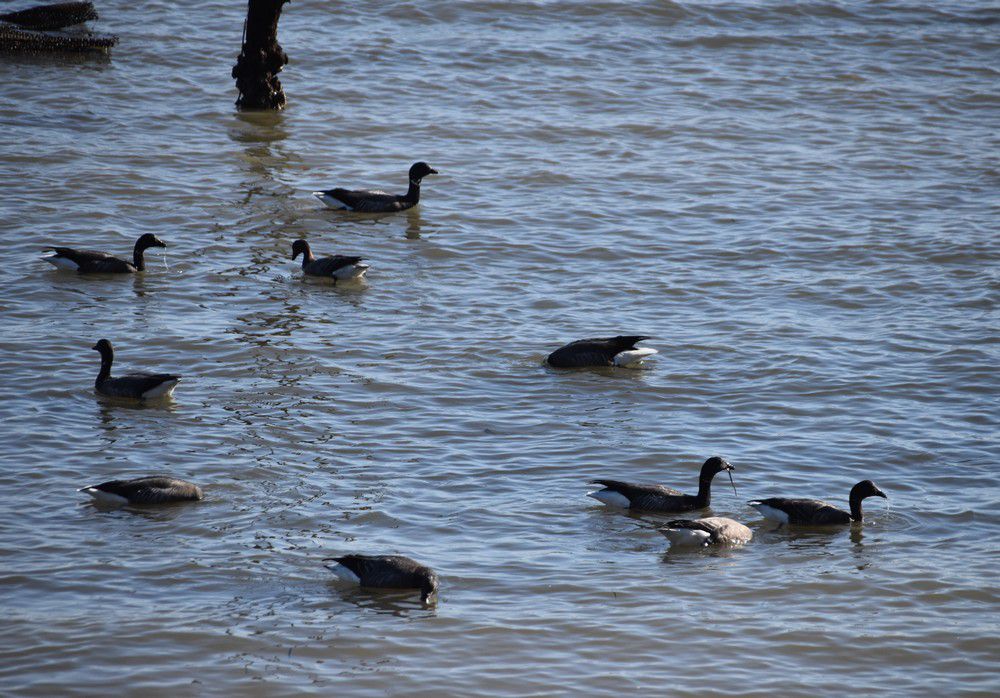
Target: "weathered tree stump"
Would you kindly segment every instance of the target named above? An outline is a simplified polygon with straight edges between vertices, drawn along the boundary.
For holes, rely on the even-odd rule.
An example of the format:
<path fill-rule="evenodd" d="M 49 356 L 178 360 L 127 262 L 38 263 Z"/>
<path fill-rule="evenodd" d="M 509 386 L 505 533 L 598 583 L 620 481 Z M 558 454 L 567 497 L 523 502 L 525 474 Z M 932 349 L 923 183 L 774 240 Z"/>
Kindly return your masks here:
<path fill-rule="evenodd" d="M 288 57 L 277 41 L 277 27 L 282 7 L 288 0 L 248 0 L 248 12 L 244 27 L 242 50 L 232 71 L 239 94 L 236 104 L 240 109 L 281 109 L 286 103 L 286 98 L 277 75 L 288 62 Z"/>

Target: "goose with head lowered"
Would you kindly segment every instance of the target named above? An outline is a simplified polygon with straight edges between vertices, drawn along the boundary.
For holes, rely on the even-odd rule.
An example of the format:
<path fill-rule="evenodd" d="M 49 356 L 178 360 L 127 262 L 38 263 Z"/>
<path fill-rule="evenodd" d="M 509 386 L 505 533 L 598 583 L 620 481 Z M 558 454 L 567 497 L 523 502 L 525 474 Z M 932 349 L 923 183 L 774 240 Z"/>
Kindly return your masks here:
<path fill-rule="evenodd" d="M 694 546 L 698 547 L 719 546 L 740 546 L 752 540 L 752 531 L 746 526 L 732 519 L 724 517 L 708 517 L 694 520 L 676 520 L 668 522 L 661 532 L 671 541 L 671 547 L 681 547 Z"/>
<path fill-rule="evenodd" d="M 677 490 L 660 485 L 646 484 L 633 484 L 615 480 L 593 480 L 591 484 L 603 485 L 602 489 L 587 494 L 609 506 L 654 512 L 682 512 L 706 508 L 710 505 L 711 495 L 711 483 L 717 473 L 724 471 L 728 472 L 735 494 L 736 490 L 731 474 L 735 467 L 720 456 L 709 457 L 703 464 L 700 473 L 698 495 L 683 494 Z"/>
<path fill-rule="evenodd" d="M 770 498 L 759 500 L 753 500 L 747 503 L 759 512 L 768 520 L 782 524 L 813 525 L 821 526 L 828 525 L 843 525 L 863 521 L 862 502 L 866 497 L 875 496 L 887 499 L 887 495 L 870 480 L 865 480 L 853 485 L 849 495 L 850 513 L 823 501 L 815 499 L 797 498 Z"/>
<path fill-rule="evenodd" d="M 128 274 L 145 270 L 144 251 L 151 247 L 166 247 L 165 243 L 151 233 L 146 233 L 138 238 L 133 249 L 133 259 L 131 263 L 106 253 L 93 251 L 81 251 L 66 247 L 49 247 L 44 249 L 56 253 L 41 258 L 60 269 L 75 271 L 84 274 Z"/>
<path fill-rule="evenodd" d="M 334 283 L 338 281 L 349 281 L 361 279 L 369 269 L 369 265 L 361 263 L 362 258 L 357 256 L 334 255 L 327 257 L 317 258 L 313 255 L 309 243 L 303 239 L 299 239 L 292 244 L 293 260 L 297 258 L 299 254 L 303 254 L 302 265 L 303 273 L 310 276 L 332 279 Z"/>
<path fill-rule="evenodd" d="M 363 213 L 389 213 L 410 209 L 419 203 L 421 182 L 424 177 L 439 173 L 424 162 L 417 162 L 409 168 L 409 187 L 405 195 L 393 195 L 380 190 L 351 190 L 339 188 L 313 192 L 313 195 L 330 208 Z"/>
<path fill-rule="evenodd" d="M 341 579 L 368 588 L 391 589 L 411 589 L 420 590 L 422 602 L 426 604 L 438 591 L 438 577 L 434 571 L 410 558 L 400 555 L 373 555 L 351 554 L 347 556 L 324 558 L 325 566 Z"/>
<path fill-rule="evenodd" d="M 160 373 L 132 373 L 117 377 L 111 377 L 111 369 L 114 358 L 114 350 L 110 341 L 102 338 L 91 348 L 101 353 L 101 368 L 95 382 L 95 389 L 102 395 L 121 398 L 152 399 L 170 396 L 180 379 L 179 375 Z"/>
<path fill-rule="evenodd" d="M 99 504 L 121 506 L 126 504 L 139 505 L 150 505 L 202 500 L 203 496 L 201 488 L 194 484 L 174 477 L 160 475 L 143 477 L 127 480 L 114 480 L 81 488 L 77 491 L 89 494 Z"/>
<path fill-rule="evenodd" d="M 617 337 L 584 339 L 572 342 L 552 352 L 546 359 L 549 366 L 556 368 L 609 367 L 607 366 L 636 367 L 646 358 L 657 353 L 655 349 L 645 347 L 637 348 L 635 344 L 651 337 L 645 336 L 615 336 Z"/>

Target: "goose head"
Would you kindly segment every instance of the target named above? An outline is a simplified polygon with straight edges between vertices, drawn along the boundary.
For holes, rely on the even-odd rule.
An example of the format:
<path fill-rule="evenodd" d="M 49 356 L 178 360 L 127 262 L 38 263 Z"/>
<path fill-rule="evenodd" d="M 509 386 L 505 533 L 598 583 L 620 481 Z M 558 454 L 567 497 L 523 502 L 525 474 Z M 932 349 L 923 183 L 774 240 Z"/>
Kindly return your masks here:
<path fill-rule="evenodd" d="M 735 495 L 736 493 L 735 484 L 731 473 L 735 470 L 734 466 L 723 458 L 718 456 L 712 456 L 705 461 L 701 470 L 701 479 L 711 481 L 717 473 L 724 471 L 728 473 Z"/>
<path fill-rule="evenodd" d="M 856 484 L 852 489 L 850 495 L 850 499 L 859 501 L 871 496 L 875 496 L 887 499 L 887 495 L 871 480 L 865 480 Z"/>
<path fill-rule="evenodd" d="M 99 351 L 102 357 L 109 355 L 113 353 L 113 347 L 110 341 L 106 339 L 100 339 L 91 349 Z"/>
<path fill-rule="evenodd" d="M 415 183 L 419 183 L 425 176 L 438 173 L 435 169 L 431 168 L 426 162 L 421 161 L 413 164 L 409 170 L 409 180 Z"/>
<path fill-rule="evenodd" d="M 432 573 L 425 578 L 421 588 L 421 603 L 428 604 L 431 598 L 436 596 L 438 589 L 438 579 L 436 575 Z"/>
<path fill-rule="evenodd" d="M 292 249 L 293 255 L 291 260 L 295 260 L 299 254 L 303 254 L 307 259 L 310 253 L 310 248 L 308 242 L 302 239 L 300 239 L 293 242 Z"/>
<path fill-rule="evenodd" d="M 142 250 L 152 247 L 158 247 L 165 248 L 166 244 L 152 233 L 146 233 L 139 237 L 136 243 L 136 248 Z"/>

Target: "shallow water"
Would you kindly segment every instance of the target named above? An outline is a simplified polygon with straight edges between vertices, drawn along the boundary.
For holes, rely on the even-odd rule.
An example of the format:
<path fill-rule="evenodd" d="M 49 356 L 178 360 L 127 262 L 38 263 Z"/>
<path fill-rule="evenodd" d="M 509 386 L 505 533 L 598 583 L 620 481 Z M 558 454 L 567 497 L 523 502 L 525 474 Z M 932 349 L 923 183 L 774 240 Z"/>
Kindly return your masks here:
<path fill-rule="evenodd" d="M 122 37 L 110 60 L 0 57 L 4 264 L 0 266 L 0 686 L 5 694 L 101 693 L 116 685 L 151 694 L 552 695 L 675 694 L 994 693 L 999 691 L 997 414 L 998 10 L 969 3 L 390 3 L 379 7 L 296 0 L 280 20 L 289 108 L 281 114 L 235 114 L 230 70 L 240 45 L 242 3 L 201 2 L 198 14 L 164 3 L 99 2 L 99 29 Z M 750 523 L 756 539 L 737 551 L 671 554 L 657 518 L 611 512 L 585 496 L 592 477 L 659 482 L 694 492 L 701 460 L 718 452 L 735 464 L 739 497 L 720 479 L 711 511 Z M 439 604 L 423 610 L 415 596 L 374 594 L 333 583 L 320 558 L 349 551 L 406 553 L 434 567 L 443 578 Z M 857 530 L 772 531 L 744 501 L 768 495 L 819 496 L 844 506 L 850 485 L 869 476 L 886 491 Z M 149 510 L 96 510 L 74 491 L 83 484 L 164 471 L 204 485 L 206 502 Z M 336 184 L 405 190 L 407 166 L 420 158 L 437 168 L 416 211 L 375 219 L 326 211 L 308 192 Z M 545 354 L 573 338 L 644 333 L 661 353 L 642 370 L 558 372 L 540 366 Z M 47 243 L 127 253 L 140 232 L 154 232 L 170 246 L 136 278 L 80 278 L 38 261 Z M 172 404 L 140 406 L 105 401 L 92 394 L 100 336 L 116 343 L 118 372 L 139 368 L 183 373 Z M 302 236 L 320 253 L 362 253 L 371 265 L 367 287 L 303 283 L 289 247 Z"/>

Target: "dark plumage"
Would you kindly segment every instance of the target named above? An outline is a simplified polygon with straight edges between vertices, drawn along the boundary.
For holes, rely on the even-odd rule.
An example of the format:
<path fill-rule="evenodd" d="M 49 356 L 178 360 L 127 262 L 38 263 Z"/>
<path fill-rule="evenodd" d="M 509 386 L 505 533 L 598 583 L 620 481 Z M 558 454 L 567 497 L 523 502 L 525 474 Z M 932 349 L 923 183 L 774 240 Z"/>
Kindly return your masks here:
<path fill-rule="evenodd" d="M 570 368 L 612 366 L 626 366 L 638 364 L 646 357 L 658 352 L 652 348 L 636 348 L 634 344 L 650 338 L 646 336 L 617 336 L 608 338 L 594 338 L 574 341 L 552 352 L 547 358 L 548 365 L 557 368 Z"/>
<path fill-rule="evenodd" d="M 420 589 L 422 602 L 427 603 L 430 597 L 437 593 L 438 583 L 437 575 L 429 568 L 407 557 L 399 555 L 368 555 L 353 554 L 340 557 L 325 558 L 323 562 L 333 562 L 325 565 L 340 578 L 358 584 L 364 587 L 394 589 Z"/>
<path fill-rule="evenodd" d="M 170 374 L 134 373 L 112 378 L 110 372 L 114 357 L 113 345 L 106 339 L 101 339 L 91 348 L 100 352 L 102 361 L 100 371 L 95 383 L 96 391 L 106 396 L 142 399 L 153 399 L 170 395 L 181 376 Z"/>
<path fill-rule="evenodd" d="M 382 213 L 402 211 L 411 208 L 419 203 L 421 182 L 424 177 L 438 172 L 424 162 L 417 162 L 409 169 L 409 188 L 405 195 L 394 195 L 378 190 L 349 190 L 341 188 L 313 192 L 314 196 L 331 208 L 367 213 Z"/>
<path fill-rule="evenodd" d="M 135 505 L 158 504 L 201 500 L 203 496 L 202 490 L 195 484 L 168 476 L 148 476 L 129 480 L 115 480 L 81 488 L 77 491 L 87 493 L 100 503 L 120 505 L 128 503 Z"/>
<path fill-rule="evenodd" d="M 361 264 L 362 258 L 357 256 L 334 255 L 329 257 L 315 258 L 307 241 L 301 239 L 295 241 L 292 246 L 293 261 L 299 254 L 303 254 L 302 269 L 306 275 L 333 279 L 335 283 L 338 280 L 350 280 L 362 277 L 369 270 L 369 265 Z"/>
<path fill-rule="evenodd" d="M 71 270 L 86 274 L 105 273 L 115 274 L 120 273 L 132 273 L 145 270 L 144 257 L 144 251 L 150 247 L 166 247 L 165 243 L 149 232 L 138 238 L 133 248 L 133 261 L 130 263 L 106 253 L 93 251 L 82 251 L 64 247 L 49 247 L 44 250 L 52 250 L 56 254 L 41 258 L 59 268 Z"/>
<path fill-rule="evenodd" d="M 869 496 L 888 497 L 870 480 L 863 480 L 852 487 L 849 497 L 850 513 L 820 500 L 799 498 L 771 498 L 751 501 L 747 503 L 759 511 L 765 518 L 782 524 L 819 525 L 842 525 L 863 521 L 862 501 Z"/>
<path fill-rule="evenodd" d="M 712 480 L 718 472 L 727 471 L 731 480 L 734 467 L 721 457 L 713 456 L 705 461 L 700 471 L 698 495 L 689 495 L 661 485 L 641 484 L 634 484 L 613 480 L 596 480 L 591 483 L 602 485 L 604 489 L 592 492 L 588 495 L 608 505 L 639 510 L 658 512 L 680 512 L 706 508 L 710 505 Z M 736 490 L 733 482 L 734 494 Z"/>

